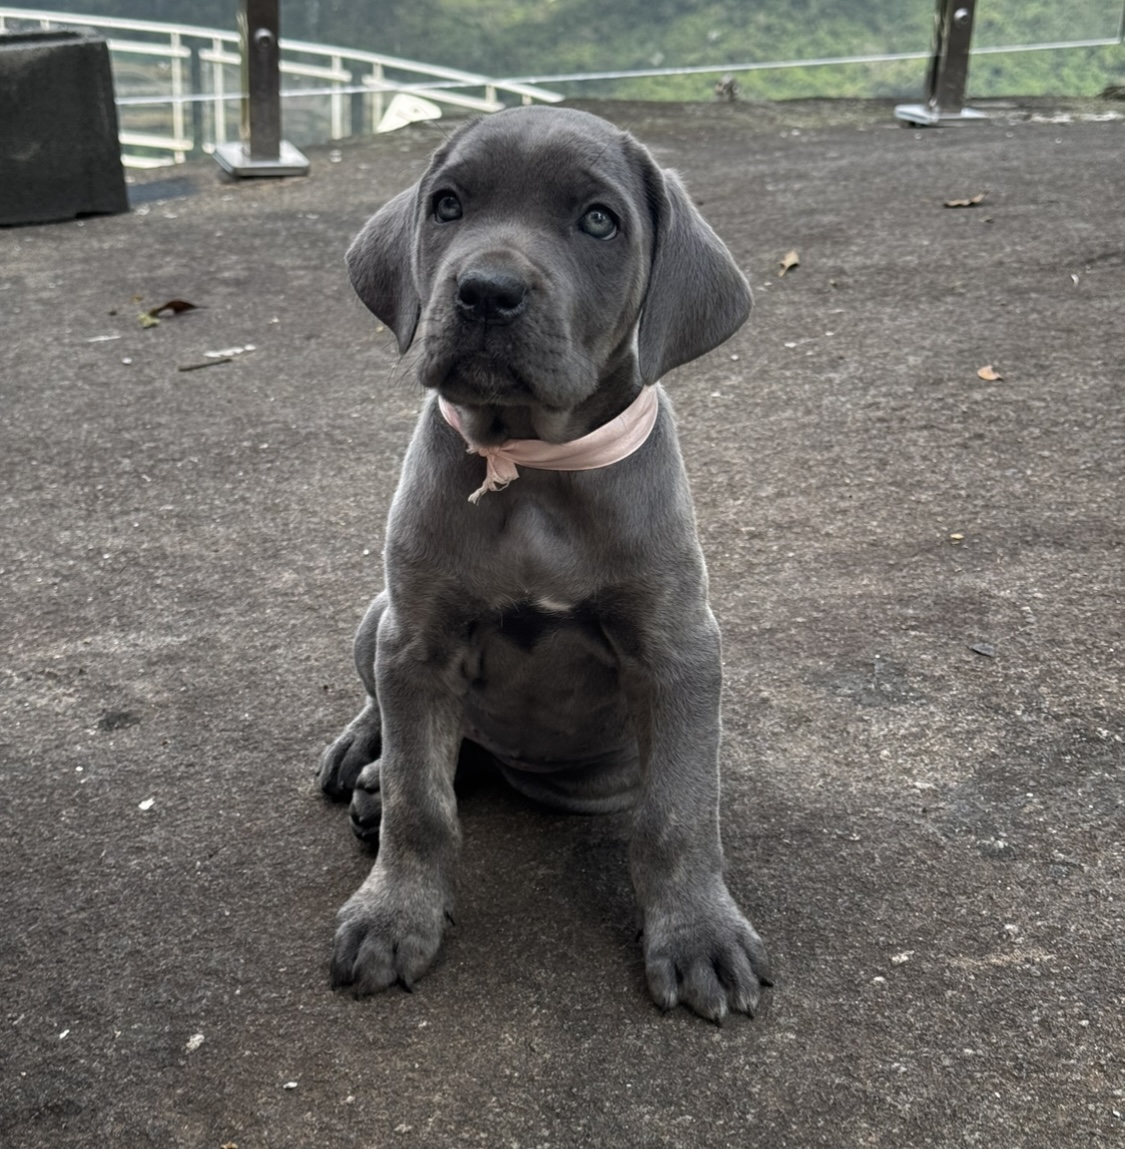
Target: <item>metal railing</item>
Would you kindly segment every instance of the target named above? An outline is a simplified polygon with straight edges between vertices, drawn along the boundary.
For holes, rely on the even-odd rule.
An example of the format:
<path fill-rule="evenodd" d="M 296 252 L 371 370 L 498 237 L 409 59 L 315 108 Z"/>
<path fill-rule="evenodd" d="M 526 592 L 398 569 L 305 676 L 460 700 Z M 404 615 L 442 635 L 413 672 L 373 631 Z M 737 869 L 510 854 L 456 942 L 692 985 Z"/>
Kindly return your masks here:
<path fill-rule="evenodd" d="M 930 60 L 931 50 L 577 73 L 544 73 L 498 79 L 381 54 L 282 38 L 280 47 L 287 136 L 299 144 L 339 139 L 376 130 L 391 96 L 407 92 L 450 108 L 488 112 L 504 107 L 501 94 L 524 102 L 557 102 L 563 96 L 542 86 L 694 75 L 718 75 Z M 155 22 L 99 17 L 0 6 L 0 32 L 25 28 L 92 27 L 105 32 L 113 63 L 125 164 L 132 166 L 151 166 L 184 160 L 192 150 L 210 151 L 238 135 L 239 109 L 229 105 L 241 99 L 239 36 L 236 32 Z M 971 56 L 1111 47 L 1125 43 L 1125 7 L 1116 36 L 1022 44 L 971 47 Z"/>
<path fill-rule="evenodd" d="M 505 79 L 500 83 L 535 84 L 561 84 L 654 79 L 663 77 L 729 75 L 767 71 L 889 64 L 913 61 L 931 61 L 933 54 L 933 47 L 913 51 L 851 54 L 832 56 L 672 67 L 656 66 L 649 68 L 562 73 L 538 72 Z M 995 45 L 973 45 L 969 50 L 970 57 L 1050 52 L 1125 46 L 1125 0 L 1122 7 L 1115 34 L 1106 36 Z"/>
<path fill-rule="evenodd" d="M 213 151 L 216 145 L 238 137 L 241 57 L 238 33 L 211 28 L 0 6 L 0 31 L 89 27 L 105 34 L 114 70 L 123 160 L 128 167 L 149 167 L 181 162 L 194 150 Z M 520 81 L 495 80 L 478 74 L 405 60 L 393 56 L 281 38 L 280 70 L 283 82 L 282 97 L 295 105 L 287 114 L 286 131 L 300 142 L 334 140 L 377 130 L 389 97 L 405 91 L 444 106 L 488 113 L 505 107 L 501 94 L 524 102 L 557 102 L 561 95 Z"/>

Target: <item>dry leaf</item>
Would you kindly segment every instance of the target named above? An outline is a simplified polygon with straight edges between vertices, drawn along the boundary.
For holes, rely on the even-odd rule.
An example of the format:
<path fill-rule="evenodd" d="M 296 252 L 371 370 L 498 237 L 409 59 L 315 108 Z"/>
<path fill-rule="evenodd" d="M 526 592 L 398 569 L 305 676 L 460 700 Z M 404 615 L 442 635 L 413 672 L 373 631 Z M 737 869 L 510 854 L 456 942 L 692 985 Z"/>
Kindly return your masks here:
<path fill-rule="evenodd" d="M 986 365 L 977 370 L 977 376 L 983 380 L 991 382 L 996 381 L 1002 381 L 1003 377 L 990 365 Z"/>
<path fill-rule="evenodd" d="M 177 299 L 173 299 L 158 307 L 152 309 L 147 313 L 157 318 L 162 312 L 169 311 L 175 313 L 197 309 L 197 305 L 189 302 Z"/>
<path fill-rule="evenodd" d="M 198 309 L 198 305 L 178 299 L 173 299 L 159 306 L 142 313 L 138 317 L 142 327 L 151 327 L 159 324 L 161 315 L 166 312 L 176 314 L 186 311 Z"/>
<path fill-rule="evenodd" d="M 977 206 L 984 200 L 987 193 L 979 193 L 971 197 L 967 198 L 949 200 L 944 202 L 945 208 L 965 208 Z"/>
<path fill-rule="evenodd" d="M 780 269 L 779 272 L 779 277 L 783 277 L 789 269 L 799 266 L 800 262 L 799 255 L 796 250 L 790 250 L 779 262 Z"/>

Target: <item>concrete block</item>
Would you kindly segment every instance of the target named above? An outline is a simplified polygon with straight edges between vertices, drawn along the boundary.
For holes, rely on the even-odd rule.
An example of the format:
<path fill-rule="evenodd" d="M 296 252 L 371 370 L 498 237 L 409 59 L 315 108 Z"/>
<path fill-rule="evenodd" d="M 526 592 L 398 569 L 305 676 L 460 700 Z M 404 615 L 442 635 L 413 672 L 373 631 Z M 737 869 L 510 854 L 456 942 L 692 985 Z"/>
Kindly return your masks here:
<path fill-rule="evenodd" d="M 0 35 L 0 224 L 40 223 L 71 219 L 82 214 L 127 212 L 128 203 L 118 137 L 118 125 L 108 50 L 105 40 L 88 31 L 39 31 Z"/>

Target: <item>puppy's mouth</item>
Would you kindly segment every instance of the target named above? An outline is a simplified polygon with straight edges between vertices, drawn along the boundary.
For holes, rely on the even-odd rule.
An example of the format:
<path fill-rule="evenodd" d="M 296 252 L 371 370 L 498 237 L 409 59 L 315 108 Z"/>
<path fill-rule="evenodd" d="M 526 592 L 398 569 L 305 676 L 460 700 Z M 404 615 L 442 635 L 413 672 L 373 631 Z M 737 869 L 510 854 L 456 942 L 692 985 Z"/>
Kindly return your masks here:
<path fill-rule="evenodd" d="M 424 386 L 438 390 L 443 397 L 453 404 L 503 406 L 525 406 L 536 401 L 536 396 L 530 384 L 519 369 L 502 358 L 488 352 L 473 352 L 448 358 L 444 363 L 430 362 L 424 366 L 421 380 Z"/>
<path fill-rule="evenodd" d="M 468 418 L 476 442 L 499 442 L 506 438 L 540 438 L 557 443 L 573 436 L 568 413 L 592 396 L 601 382 L 589 356 L 581 354 L 549 324 L 529 323 L 526 316 L 513 325 L 462 324 L 447 314 L 426 313 L 418 345 L 417 380 L 426 388 L 437 391 L 446 401 L 472 414 Z"/>

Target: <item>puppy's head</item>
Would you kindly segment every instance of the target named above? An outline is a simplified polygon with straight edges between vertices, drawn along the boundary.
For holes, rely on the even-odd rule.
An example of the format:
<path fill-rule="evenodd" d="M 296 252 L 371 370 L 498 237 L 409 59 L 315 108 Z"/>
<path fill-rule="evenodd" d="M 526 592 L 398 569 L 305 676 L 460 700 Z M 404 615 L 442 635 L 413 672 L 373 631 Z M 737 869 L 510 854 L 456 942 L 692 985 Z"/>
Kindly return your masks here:
<path fill-rule="evenodd" d="M 461 128 L 435 153 L 421 181 L 389 202 L 370 219 L 347 253 L 352 283 L 364 303 L 395 332 L 402 351 L 419 342 L 419 380 L 459 405 L 535 406 L 557 412 L 572 410 L 602 388 L 634 389 L 717 346 L 741 325 L 750 310 L 750 288 L 728 252 L 696 210 L 674 173 L 662 171 L 634 138 L 597 117 L 573 110 L 531 107 L 497 113 Z"/>

